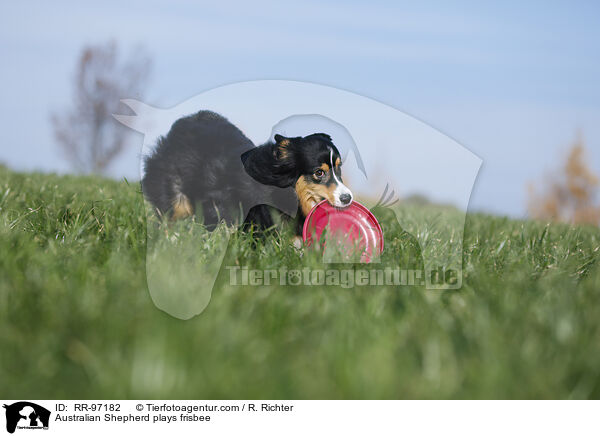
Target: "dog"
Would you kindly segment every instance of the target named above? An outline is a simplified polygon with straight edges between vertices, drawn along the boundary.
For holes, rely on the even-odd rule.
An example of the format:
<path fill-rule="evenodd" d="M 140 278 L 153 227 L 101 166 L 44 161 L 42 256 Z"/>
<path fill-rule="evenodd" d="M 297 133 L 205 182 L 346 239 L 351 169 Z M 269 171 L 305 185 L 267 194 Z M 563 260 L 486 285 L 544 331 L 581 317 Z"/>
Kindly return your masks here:
<path fill-rule="evenodd" d="M 285 137 L 276 133 L 273 140 L 256 147 L 239 129 L 224 117 L 211 111 L 203 110 L 177 120 L 166 135 L 158 139 L 155 149 L 145 160 L 145 174 L 142 180 L 142 191 L 159 216 L 174 220 L 196 215 L 202 217 L 207 228 L 212 229 L 222 220 L 229 224 L 242 222 L 244 229 L 254 227 L 259 230 L 265 230 L 274 226 L 273 212 L 275 208 L 266 205 L 293 200 L 297 206 L 296 235 L 300 235 L 304 220 L 313 207 L 322 200 L 326 200 L 335 207 L 344 208 L 350 205 L 353 199 L 352 193 L 342 182 L 340 154 L 329 135 L 322 133 L 316 133 L 303 137 Z"/>

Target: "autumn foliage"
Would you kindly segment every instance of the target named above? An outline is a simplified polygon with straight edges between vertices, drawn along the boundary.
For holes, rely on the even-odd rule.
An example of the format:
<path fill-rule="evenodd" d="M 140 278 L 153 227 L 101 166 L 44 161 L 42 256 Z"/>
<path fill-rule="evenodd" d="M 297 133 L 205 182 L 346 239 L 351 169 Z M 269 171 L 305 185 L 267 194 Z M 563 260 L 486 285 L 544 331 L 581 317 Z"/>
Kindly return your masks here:
<path fill-rule="evenodd" d="M 569 222 L 575 224 L 589 224 L 600 225 L 600 205 L 598 201 L 599 179 L 586 163 L 586 152 L 582 139 L 577 139 L 571 147 L 564 164 L 555 174 L 547 176 L 545 182 L 539 191 L 532 185 L 529 188 L 529 199 L 528 208 L 530 216 L 534 218 L 554 221 Z"/>

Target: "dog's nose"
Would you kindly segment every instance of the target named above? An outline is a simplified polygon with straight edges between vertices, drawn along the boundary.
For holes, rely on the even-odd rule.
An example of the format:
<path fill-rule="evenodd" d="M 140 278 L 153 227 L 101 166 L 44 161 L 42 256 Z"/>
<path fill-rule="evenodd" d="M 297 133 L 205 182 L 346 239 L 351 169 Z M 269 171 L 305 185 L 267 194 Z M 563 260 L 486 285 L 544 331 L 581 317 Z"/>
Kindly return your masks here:
<path fill-rule="evenodd" d="M 349 204 L 352 199 L 351 195 L 346 193 L 340 196 L 340 200 L 342 204 Z"/>

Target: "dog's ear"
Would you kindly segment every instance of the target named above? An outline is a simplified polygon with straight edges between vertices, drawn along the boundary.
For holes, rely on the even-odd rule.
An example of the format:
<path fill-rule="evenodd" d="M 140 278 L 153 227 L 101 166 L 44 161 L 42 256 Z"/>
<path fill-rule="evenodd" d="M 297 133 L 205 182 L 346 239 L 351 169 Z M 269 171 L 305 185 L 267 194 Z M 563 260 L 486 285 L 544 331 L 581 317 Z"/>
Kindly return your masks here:
<path fill-rule="evenodd" d="M 286 159 L 289 155 L 289 147 L 291 143 L 291 139 L 278 134 L 274 135 L 275 146 L 273 150 L 275 158 L 279 160 Z"/>
<path fill-rule="evenodd" d="M 274 137 L 275 142 L 279 144 L 280 143 L 289 142 L 289 138 L 287 138 L 279 134 L 275 134 Z"/>
<path fill-rule="evenodd" d="M 298 177 L 297 172 L 292 160 L 287 153 L 288 142 L 281 145 L 282 142 L 291 140 L 280 135 L 276 135 L 276 142 L 278 138 L 280 140 L 274 144 L 270 143 L 249 150 L 242 154 L 241 159 L 246 172 L 254 179 L 263 184 L 280 187 L 282 188 L 292 186 L 296 181 Z"/>

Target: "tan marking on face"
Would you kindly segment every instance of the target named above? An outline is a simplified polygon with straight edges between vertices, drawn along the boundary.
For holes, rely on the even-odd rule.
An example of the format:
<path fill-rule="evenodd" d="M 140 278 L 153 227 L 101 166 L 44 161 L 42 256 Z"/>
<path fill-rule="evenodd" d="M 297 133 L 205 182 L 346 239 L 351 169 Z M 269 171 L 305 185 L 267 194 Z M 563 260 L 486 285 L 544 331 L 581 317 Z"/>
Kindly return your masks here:
<path fill-rule="evenodd" d="M 334 203 L 334 192 L 337 186 L 336 184 L 331 184 L 328 186 L 307 181 L 305 177 L 301 176 L 296 183 L 295 190 L 300 203 L 301 209 L 306 217 L 313 207 L 322 200 L 325 199 L 332 204 Z"/>
<path fill-rule="evenodd" d="M 193 209 L 190 201 L 189 201 L 188 197 L 183 194 L 178 194 L 173 202 L 173 212 L 171 216 L 171 220 L 175 221 L 176 220 L 188 217 L 194 214 Z"/>
<path fill-rule="evenodd" d="M 338 157 L 335 162 L 335 166 L 338 167 L 341 165 L 341 159 Z"/>
<path fill-rule="evenodd" d="M 325 163 L 323 163 L 320 167 L 324 172 L 328 172 L 330 169 L 329 165 Z"/>

